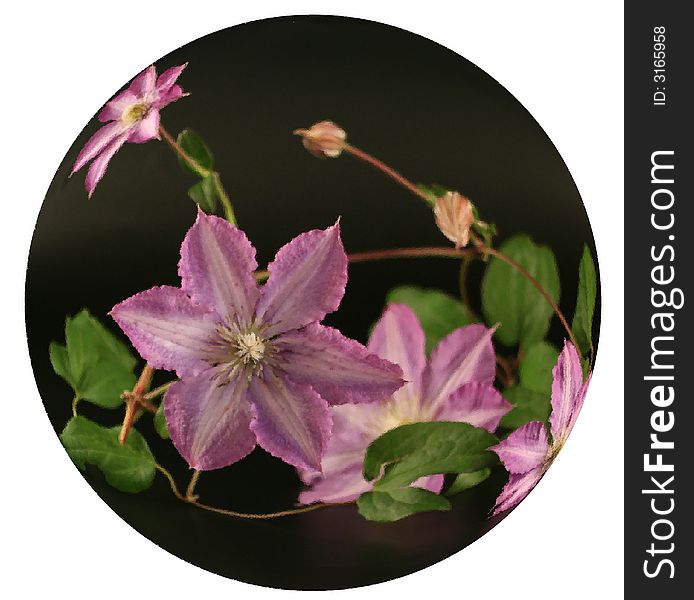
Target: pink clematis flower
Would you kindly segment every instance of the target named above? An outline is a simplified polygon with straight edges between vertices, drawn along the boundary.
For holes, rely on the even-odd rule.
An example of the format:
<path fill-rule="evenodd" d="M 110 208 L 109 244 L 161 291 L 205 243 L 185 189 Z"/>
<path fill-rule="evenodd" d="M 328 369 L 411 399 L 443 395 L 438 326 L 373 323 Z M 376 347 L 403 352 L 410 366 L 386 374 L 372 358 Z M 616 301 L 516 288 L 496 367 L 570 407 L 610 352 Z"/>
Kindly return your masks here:
<path fill-rule="evenodd" d="M 125 142 L 141 143 L 154 139 L 159 139 L 160 109 L 186 95 L 176 81 L 187 64 L 167 69 L 157 78 L 155 67 L 151 66 L 135 77 L 128 88 L 117 95 L 104 106 L 97 118 L 105 124 L 89 140 L 79 154 L 72 168 L 71 176 L 92 160 L 84 183 L 90 198 L 97 184 L 105 173 L 110 160 Z"/>
<path fill-rule="evenodd" d="M 255 281 L 255 250 L 244 233 L 224 220 L 198 211 L 197 220 L 183 240 L 179 265 L 182 287 L 157 286 L 116 304 L 110 313 L 144 359 L 155 368 L 175 370 L 181 379 L 169 387 L 163 403 L 171 441 L 193 469 L 212 470 L 232 464 L 250 453 L 257 443 L 272 454 L 297 467 L 317 470 L 331 431 L 332 420 L 328 404 L 379 400 L 391 394 L 403 384 L 401 368 L 372 354 L 361 344 L 318 322 L 339 306 L 347 280 L 347 258 L 342 245 L 338 225 L 301 234 L 280 249 L 269 267 L 269 281 L 260 288 Z"/>
<path fill-rule="evenodd" d="M 553 371 L 550 424 L 552 443 L 549 442 L 545 423 L 538 421 L 531 422 L 517 429 L 504 440 L 491 449 L 497 453 L 509 473 L 509 480 L 496 501 L 494 514 L 507 510 L 517 505 L 536 485 L 552 463 L 564 444 L 573 427 L 584 400 L 590 380 L 590 374 L 584 383 L 580 358 L 575 348 L 570 342 L 566 342 Z"/>
<path fill-rule="evenodd" d="M 425 337 L 416 316 L 407 305 L 390 304 L 373 330 L 368 348 L 382 358 L 400 364 L 408 383 L 384 401 L 360 405 L 333 406 L 333 434 L 322 462 L 322 472 L 301 471 L 302 479 L 312 487 L 300 494 L 300 503 L 307 504 L 318 502 L 349 502 L 371 489 L 372 484 L 364 479 L 362 473 L 364 457 L 369 444 L 388 430 L 411 422 L 444 421 L 464 421 L 493 432 L 500 420 L 512 407 L 493 386 L 496 361 L 491 339 L 494 330 L 478 324 L 457 329 L 441 341 L 433 350 L 428 365 L 425 356 Z M 412 484 L 439 493 L 443 484 L 443 474 L 421 478 Z"/>

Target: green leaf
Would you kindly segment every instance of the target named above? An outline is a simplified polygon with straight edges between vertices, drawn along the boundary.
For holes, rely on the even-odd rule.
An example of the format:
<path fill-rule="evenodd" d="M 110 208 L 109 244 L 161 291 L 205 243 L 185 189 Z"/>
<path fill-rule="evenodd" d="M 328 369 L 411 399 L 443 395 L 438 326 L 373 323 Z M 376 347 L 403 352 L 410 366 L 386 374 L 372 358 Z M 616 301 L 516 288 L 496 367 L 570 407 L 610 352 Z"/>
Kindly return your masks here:
<path fill-rule="evenodd" d="M 558 359 L 559 351 L 550 344 L 543 341 L 533 345 L 526 349 L 525 354 L 519 368 L 519 372 L 520 384 L 527 390 L 548 396 L 548 398 L 551 394 L 552 380 L 553 378 L 552 371 Z"/>
<path fill-rule="evenodd" d="M 495 334 L 499 342 L 507 346 L 518 344 L 525 348 L 545 338 L 554 311 L 547 301 L 528 279 L 513 267 L 497 258 L 491 258 L 482 281 L 482 301 L 483 309 L 489 324 L 501 323 Z M 546 246 L 535 244 L 529 236 L 522 234 L 513 237 L 501 246 L 500 251 L 514 260 L 536 279 L 555 302 L 559 302 L 560 292 L 560 283 L 556 259 L 551 249 Z"/>
<path fill-rule="evenodd" d="M 189 197 L 205 212 L 210 214 L 215 212 L 217 203 L 216 195 L 214 187 L 214 183 L 211 176 L 206 176 L 189 188 L 188 193 Z"/>
<path fill-rule="evenodd" d="M 549 417 L 551 408 L 550 395 L 539 393 L 527 389 L 519 385 L 511 388 L 504 389 L 503 396 L 515 407 L 509 412 L 503 416 L 500 422 L 500 427 L 507 429 L 515 429 L 529 422 L 537 420 L 545 422 Z"/>
<path fill-rule="evenodd" d="M 375 490 L 403 487 L 423 476 L 437 474 L 469 472 L 476 471 L 497 463 L 498 459 L 488 448 L 498 442 L 497 438 L 483 429 L 461 422 L 429 422 L 408 424 L 390 430 L 372 442 L 367 450 L 364 462 L 364 475 L 367 480 L 374 480 L 385 467 L 383 475 L 375 484 Z"/>
<path fill-rule="evenodd" d="M 126 345 L 119 340 L 85 309 L 73 317 L 67 317 L 65 328 L 66 346 L 53 341 L 49 347 L 49 354 L 52 365 L 57 374 L 68 382 L 77 396 L 105 408 L 115 408 L 121 404 L 120 394 L 125 390 L 132 388 L 137 378 L 133 371 L 137 361 Z"/>
<path fill-rule="evenodd" d="M 489 467 L 478 471 L 467 473 L 459 473 L 456 478 L 445 493 L 445 495 L 450 497 L 475 486 L 486 480 L 490 476 L 492 471 Z"/>
<path fill-rule="evenodd" d="M 125 444 L 121 445 L 118 440 L 120 426 L 106 428 L 93 422 L 82 416 L 76 416 L 70 420 L 60 435 L 60 439 L 68 454 L 79 469 L 84 470 L 87 463 L 96 465 L 103 473 L 108 483 L 120 491 L 131 493 L 141 492 L 150 486 L 155 475 L 155 461 L 145 440 L 136 429 L 131 430 Z"/>
<path fill-rule="evenodd" d="M 212 171 L 214 164 L 214 159 L 211 151 L 207 145 L 198 134 L 191 129 L 184 129 L 178 134 L 177 141 L 178 145 L 206 171 Z M 208 173 L 200 172 L 179 156 L 179 163 L 183 169 L 201 177 L 203 177 Z"/>
<path fill-rule="evenodd" d="M 430 203 L 433 205 L 435 204 L 437 199 L 442 196 L 446 194 L 450 190 L 447 188 L 438 184 L 432 184 L 428 185 L 420 183 L 416 184 L 416 186 L 422 193 L 426 195 Z"/>
<path fill-rule="evenodd" d="M 157 432 L 161 438 L 165 439 L 169 439 L 169 434 L 164 412 L 163 407 L 163 401 L 159 406 L 154 416 L 154 425 Z"/>
<path fill-rule="evenodd" d="M 49 358 L 55 372 L 60 376 L 74 389 L 76 385 L 73 379 L 70 364 L 68 352 L 66 347 L 54 341 L 49 344 Z"/>
<path fill-rule="evenodd" d="M 581 351 L 584 355 L 589 353 L 593 346 L 592 341 L 592 328 L 597 292 L 597 278 L 595 266 L 588 248 L 585 244 L 579 267 L 579 275 L 578 292 L 575 312 L 572 324 L 572 330 Z"/>
<path fill-rule="evenodd" d="M 426 336 L 426 351 L 428 354 L 441 339 L 456 329 L 474 322 L 464 304 L 444 292 L 434 289 L 426 289 L 414 286 L 401 286 L 390 290 L 386 298 L 387 302 L 405 304 L 412 308 L 418 318 Z"/>
<path fill-rule="evenodd" d="M 430 491 L 418 488 L 408 487 L 409 488 L 381 490 L 362 493 L 357 502 L 359 513 L 368 520 L 380 522 L 392 522 L 415 513 L 435 510 L 440 511 L 448 511 L 451 507 L 450 502 L 444 498 Z"/>

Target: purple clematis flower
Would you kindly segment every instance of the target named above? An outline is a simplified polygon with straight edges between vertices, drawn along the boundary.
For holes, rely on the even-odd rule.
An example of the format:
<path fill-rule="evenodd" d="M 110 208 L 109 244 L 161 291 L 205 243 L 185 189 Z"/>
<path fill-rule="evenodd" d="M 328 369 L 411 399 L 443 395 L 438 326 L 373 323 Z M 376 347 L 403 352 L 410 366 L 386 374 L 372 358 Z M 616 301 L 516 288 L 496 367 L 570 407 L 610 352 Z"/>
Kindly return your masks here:
<path fill-rule="evenodd" d="M 549 442 L 545 422 L 533 421 L 517 429 L 504 440 L 491 449 L 497 453 L 509 473 L 509 480 L 496 501 L 494 514 L 507 510 L 517 505 L 537 484 L 560 451 L 572 429 L 583 403 L 590 380 L 590 374 L 584 383 L 580 358 L 574 346 L 570 342 L 566 342 L 553 371 L 550 424 L 552 443 Z"/>
<path fill-rule="evenodd" d="M 328 404 L 375 401 L 390 395 L 403 384 L 401 368 L 372 354 L 362 345 L 317 322 L 340 305 L 347 280 L 347 258 L 340 239 L 339 225 L 303 233 L 281 248 L 268 268 L 270 276 L 264 287 L 257 286 L 255 250 L 244 233 L 224 220 L 198 211 L 197 220 L 183 240 L 179 265 L 181 288 L 165 286 L 151 288 L 116 305 L 110 313 L 145 360 L 154 367 L 176 371 L 181 380 L 170 386 L 164 399 L 165 416 L 173 443 L 192 468 L 209 471 L 232 464 L 250 453 L 257 443 L 273 455 L 299 468 L 318 469 L 333 425 Z"/>
<path fill-rule="evenodd" d="M 369 444 L 388 430 L 407 423 L 434 421 L 464 421 L 493 432 L 500 420 L 512 407 L 493 386 L 496 362 L 492 341 L 493 329 L 477 324 L 457 329 L 441 341 L 433 350 L 428 365 L 425 354 L 425 337 L 417 317 L 407 305 L 390 304 L 373 330 L 368 348 L 382 358 L 400 364 L 408 383 L 384 401 L 360 405 L 333 406 L 333 434 L 322 462 L 322 472 L 301 471 L 302 479 L 312 487 L 300 494 L 300 503 L 307 504 L 318 502 L 349 502 L 371 489 L 372 484 L 364 479 L 362 473 L 364 457 Z M 420 478 L 412 484 L 439 493 L 443 484 L 443 474 Z"/>
<path fill-rule="evenodd" d="M 78 171 L 90 161 L 93 161 L 86 176 L 85 186 L 90 198 L 95 188 L 104 175 L 110 160 L 126 141 L 140 143 L 159 138 L 160 109 L 186 95 L 176 82 L 186 64 L 167 69 L 157 78 L 155 67 L 151 66 L 135 77 L 128 88 L 117 95 L 105 105 L 97 117 L 99 121 L 107 124 L 100 128 L 89 140 L 79 154 L 72 168 L 71 175 Z"/>

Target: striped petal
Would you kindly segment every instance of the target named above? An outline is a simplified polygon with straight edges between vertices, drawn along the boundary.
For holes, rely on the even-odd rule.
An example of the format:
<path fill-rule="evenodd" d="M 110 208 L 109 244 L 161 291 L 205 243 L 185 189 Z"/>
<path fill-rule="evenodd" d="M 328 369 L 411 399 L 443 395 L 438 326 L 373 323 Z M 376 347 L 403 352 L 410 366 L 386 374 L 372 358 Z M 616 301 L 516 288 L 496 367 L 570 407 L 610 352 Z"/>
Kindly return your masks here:
<path fill-rule="evenodd" d="M 491 448 L 499 457 L 508 471 L 514 474 L 522 474 L 544 465 L 548 455 L 549 447 L 545 424 L 539 421 L 533 421 L 517 429 L 501 442 Z"/>
<path fill-rule="evenodd" d="M 156 88 L 159 95 L 161 97 L 167 94 L 175 83 L 187 65 L 187 63 L 172 67 L 164 71 L 156 80 Z"/>
<path fill-rule="evenodd" d="M 169 432 L 175 447 L 192 468 L 199 470 L 210 470 L 222 468 L 238 461 L 250 453 L 256 445 L 255 436 L 250 429 L 251 411 L 247 396 L 247 381 L 243 378 L 235 378 L 225 385 L 220 385 L 211 368 L 196 376 L 172 384 L 164 398 L 164 411 Z"/>
<path fill-rule="evenodd" d="M 389 304 L 371 333 L 368 349 L 381 358 L 396 364 L 401 367 L 406 384 L 395 393 L 396 396 L 406 396 L 410 399 L 419 399 L 421 395 L 421 381 L 426 362 L 424 333 L 416 316 L 412 309 L 403 304 Z"/>
<path fill-rule="evenodd" d="M 93 159 L 127 130 L 127 126 L 120 122 L 113 122 L 105 125 L 96 131 L 90 138 L 78 155 L 70 173 L 73 174 L 78 171 L 87 163 Z"/>
<path fill-rule="evenodd" d="M 434 417 L 435 421 L 459 421 L 469 423 L 477 427 L 481 427 L 493 433 L 496 429 L 501 418 L 512 409 L 512 405 L 491 385 L 474 382 L 465 384 L 449 395 L 447 399 L 441 403 Z"/>
<path fill-rule="evenodd" d="M 340 237 L 338 224 L 323 230 L 313 230 L 297 236 L 279 250 L 274 260 L 268 267 L 270 275 L 267 283 L 263 286 L 257 312 L 259 318 L 266 326 L 265 335 L 272 336 L 319 321 L 327 314 L 337 309 L 343 296 L 347 280 L 347 258 Z"/>
<path fill-rule="evenodd" d="M 146 117 L 140 121 L 136 123 L 130 132 L 128 138 L 128 142 L 143 143 L 151 140 L 160 138 L 159 130 L 160 118 L 160 112 L 156 109 L 150 109 Z"/>
<path fill-rule="evenodd" d="M 137 96 L 141 98 L 152 93 L 154 91 L 156 82 L 156 72 L 155 67 L 151 65 L 135 77 L 132 81 L 128 89 Z"/>
<path fill-rule="evenodd" d="M 251 423 L 251 429 L 256 435 L 258 444 L 274 456 L 300 469 L 319 471 L 322 457 L 330 435 L 332 424 L 330 410 L 327 404 L 310 386 L 296 383 L 266 368 L 262 375 L 253 378 L 250 385 L 250 395 L 253 407 L 254 417 Z"/>
<path fill-rule="evenodd" d="M 494 330 L 483 325 L 474 324 L 457 329 L 439 342 L 432 352 L 429 363 L 424 373 L 423 393 L 429 408 L 434 410 L 462 385 L 472 382 L 492 384 L 495 378 L 496 358 L 492 343 L 492 337 Z"/>
<path fill-rule="evenodd" d="M 583 382 L 583 373 L 580 358 L 574 346 L 567 340 L 553 370 L 553 379 L 551 400 L 552 410 L 549 418 L 553 438 L 557 440 L 565 439 L 571 431 L 583 403 L 589 382 Z"/>
<path fill-rule="evenodd" d="M 378 357 L 361 344 L 342 335 L 338 330 L 314 323 L 302 329 L 290 331 L 279 336 L 273 342 L 273 347 L 278 350 L 278 359 L 283 370 L 296 382 L 310 385 L 330 404 L 369 402 L 385 399 L 403 385 L 402 370 L 396 365 Z"/>
<path fill-rule="evenodd" d="M 111 159 L 127 140 L 129 134 L 126 132 L 113 140 L 93 161 L 88 170 L 85 180 L 85 188 L 90 199 L 96 187 L 96 186 L 103 177 L 107 169 L 109 163 Z"/>
<path fill-rule="evenodd" d="M 204 358 L 210 354 L 210 345 L 216 334 L 216 324 L 212 313 L 193 303 L 181 289 L 162 285 L 140 293 L 125 300 L 114 307 L 110 313 L 143 358 L 155 368 L 176 371 L 180 377 L 196 375 L 209 367 Z"/>
<path fill-rule="evenodd" d="M 247 325 L 251 321 L 259 293 L 253 273 L 256 269 L 255 250 L 243 232 L 223 219 L 207 215 L 199 209 L 196 221 L 186 235 L 181 248 L 181 259 L 179 263 L 179 271 L 182 281 L 182 287 L 196 302 L 210 307 L 216 311 L 220 318 L 229 322 Z"/>
<path fill-rule="evenodd" d="M 180 85 L 175 84 L 164 94 L 160 95 L 159 99 L 157 100 L 155 105 L 160 109 L 165 107 L 170 104 L 185 96 L 190 95 L 184 92 Z"/>
<path fill-rule="evenodd" d="M 98 120 L 102 122 L 106 122 L 120 119 L 124 113 L 138 101 L 137 97 L 131 90 L 127 89 L 118 94 L 106 104 L 98 115 Z"/>
<path fill-rule="evenodd" d="M 541 479 L 543 475 L 543 470 L 540 466 L 523 474 L 517 474 L 511 473 L 507 483 L 496 500 L 493 516 L 514 507 L 528 495 Z"/>

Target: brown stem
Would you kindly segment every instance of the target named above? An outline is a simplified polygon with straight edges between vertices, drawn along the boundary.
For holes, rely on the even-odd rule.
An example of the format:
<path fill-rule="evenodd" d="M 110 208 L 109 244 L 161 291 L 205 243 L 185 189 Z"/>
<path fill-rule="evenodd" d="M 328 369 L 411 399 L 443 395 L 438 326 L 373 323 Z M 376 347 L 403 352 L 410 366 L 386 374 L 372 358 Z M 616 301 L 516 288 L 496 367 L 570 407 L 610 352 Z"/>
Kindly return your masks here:
<path fill-rule="evenodd" d="M 191 502 L 195 502 L 200 497 L 194 494 L 194 491 L 201 473 L 202 472 L 198 470 L 194 470 L 191 478 L 186 490 L 185 497 L 187 501 Z"/>
<path fill-rule="evenodd" d="M 146 401 L 143 402 L 143 396 L 150 386 L 154 370 L 150 365 L 146 364 L 142 371 L 138 380 L 132 390 L 124 392 L 122 396 L 126 404 L 126 409 L 124 418 L 119 435 L 119 441 L 121 445 L 125 444 L 130 431 L 136 419 L 138 411 L 143 407 L 147 410 L 151 410 L 151 405 Z M 155 407 L 154 412 L 157 412 Z"/>
<path fill-rule="evenodd" d="M 270 519 L 288 516 L 310 512 L 324 507 L 346 505 L 352 503 L 321 503 L 313 504 L 295 509 L 291 509 L 272 513 L 244 513 L 211 506 L 197 501 L 197 496 L 183 495 L 179 490 L 173 477 L 169 471 L 159 464 L 155 462 L 155 467 L 168 481 L 172 492 L 176 498 L 191 505 L 204 510 L 215 513 L 238 518 L 259 520 L 264 519 Z"/>
<path fill-rule="evenodd" d="M 477 247 L 477 251 L 483 254 L 494 256 L 510 265 L 530 281 L 543 296 L 550 305 L 561 321 L 573 345 L 578 348 L 573 334 L 563 314 L 557 305 L 536 279 L 515 261 L 501 252 L 483 244 L 479 238 L 471 232 L 471 238 Z M 351 145 L 345 144 L 344 150 L 369 164 L 394 180 L 430 205 L 430 201 L 426 194 L 410 181 L 386 164 L 374 157 Z"/>
<path fill-rule="evenodd" d="M 503 374 L 505 387 L 510 387 L 516 384 L 513 366 L 509 360 L 502 356 L 497 354 L 496 361 L 500 368 L 500 370 Z"/>
<path fill-rule="evenodd" d="M 395 170 L 383 162 L 373 156 L 354 146 L 346 143 L 342 149 L 346 152 L 379 170 L 416 195 L 421 199 L 429 206 L 432 206 L 429 197 L 415 185 Z"/>
<path fill-rule="evenodd" d="M 143 396 L 143 400 L 150 401 L 165 393 L 168 389 L 176 381 L 171 381 L 157 387 Z"/>

